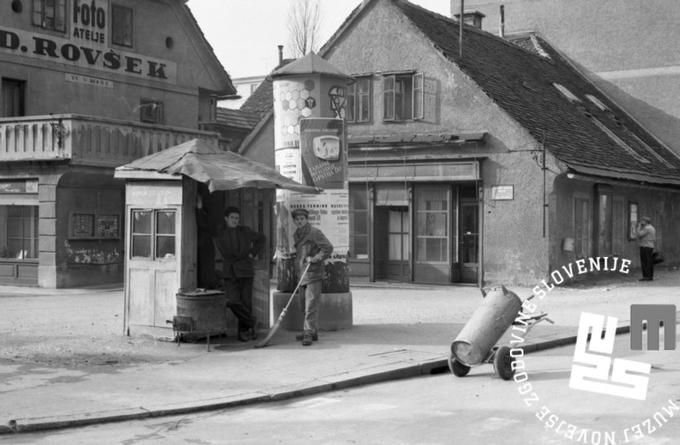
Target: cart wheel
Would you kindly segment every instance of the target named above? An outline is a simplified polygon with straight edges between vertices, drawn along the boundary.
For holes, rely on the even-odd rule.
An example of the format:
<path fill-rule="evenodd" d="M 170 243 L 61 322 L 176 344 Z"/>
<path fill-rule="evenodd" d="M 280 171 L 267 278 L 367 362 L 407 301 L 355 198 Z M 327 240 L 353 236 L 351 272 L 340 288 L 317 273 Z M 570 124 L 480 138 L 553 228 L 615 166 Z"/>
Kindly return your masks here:
<path fill-rule="evenodd" d="M 454 358 L 450 357 L 448 361 L 449 369 L 455 376 L 459 377 L 463 377 L 467 375 L 470 371 L 470 367 L 458 361 Z"/>
<path fill-rule="evenodd" d="M 510 348 L 506 346 L 501 346 L 496 352 L 493 361 L 494 368 L 499 377 L 506 381 L 511 380 L 514 375 L 514 371 L 512 368 L 512 364 L 514 361 L 510 354 Z"/>

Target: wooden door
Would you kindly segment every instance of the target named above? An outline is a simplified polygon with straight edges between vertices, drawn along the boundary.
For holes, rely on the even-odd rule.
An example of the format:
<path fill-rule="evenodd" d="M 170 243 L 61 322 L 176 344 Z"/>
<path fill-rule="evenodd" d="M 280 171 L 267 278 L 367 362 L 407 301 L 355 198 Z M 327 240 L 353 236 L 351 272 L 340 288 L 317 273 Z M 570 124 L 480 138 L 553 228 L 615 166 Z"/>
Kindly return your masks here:
<path fill-rule="evenodd" d="M 175 187 L 156 187 L 148 185 L 135 185 L 127 189 L 128 196 L 126 208 L 126 259 L 127 263 L 125 287 L 126 309 L 126 333 L 136 333 L 153 332 L 158 328 L 168 328 L 167 320 L 171 320 L 176 313 L 176 295 L 181 286 L 180 270 L 182 221 L 182 191 L 181 182 Z M 147 205 L 142 205 L 145 195 Z"/>

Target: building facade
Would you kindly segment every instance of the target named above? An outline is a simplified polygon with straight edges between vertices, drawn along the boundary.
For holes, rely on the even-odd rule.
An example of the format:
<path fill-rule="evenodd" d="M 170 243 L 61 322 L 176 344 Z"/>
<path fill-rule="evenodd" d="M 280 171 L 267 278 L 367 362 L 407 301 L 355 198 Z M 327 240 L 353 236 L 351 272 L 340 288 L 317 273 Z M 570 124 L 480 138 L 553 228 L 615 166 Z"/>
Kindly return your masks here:
<path fill-rule="evenodd" d="M 510 42 L 466 25 L 461 48 L 457 22 L 401 0 L 378 0 L 361 3 L 319 53 L 342 71 L 352 74 L 357 82 L 346 87 L 345 113 L 348 120 L 351 200 L 352 272 L 372 279 L 443 284 L 461 282 L 481 283 L 502 282 L 530 284 L 548 276 L 550 271 L 583 257 L 618 257 L 632 260 L 632 267 L 639 267 L 638 248 L 631 231 L 642 215 L 650 216 L 657 231 L 657 242 L 672 263 L 680 259 L 680 236 L 674 228 L 680 212 L 680 158 L 615 104 L 568 60 L 537 35 L 526 36 L 526 41 Z"/>
<path fill-rule="evenodd" d="M 228 75 L 216 58 L 184 1 L 78 0 L 16 0 L 0 3 L 0 104 L 0 283 L 62 287 L 122 281 L 122 267 L 127 250 L 123 242 L 124 206 L 124 183 L 113 179 L 113 168 L 192 138 L 206 138 L 218 143 L 216 109 L 217 99 L 236 93 Z"/>

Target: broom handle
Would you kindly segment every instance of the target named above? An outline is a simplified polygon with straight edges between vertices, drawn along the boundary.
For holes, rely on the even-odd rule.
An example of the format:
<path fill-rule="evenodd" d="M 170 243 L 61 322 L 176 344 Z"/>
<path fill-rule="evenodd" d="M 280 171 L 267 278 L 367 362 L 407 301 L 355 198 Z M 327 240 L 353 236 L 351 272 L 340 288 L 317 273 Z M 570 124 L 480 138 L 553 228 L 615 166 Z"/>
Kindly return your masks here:
<path fill-rule="evenodd" d="M 311 263 L 308 262 L 298 282 L 287 303 L 281 312 L 279 316 L 266 337 L 260 342 L 255 345 L 256 348 L 265 347 L 269 341 L 273 336 L 278 329 L 282 320 L 285 316 L 290 305 L 292 301 L 300 287 L 302 282 L 306 275 Z"/>

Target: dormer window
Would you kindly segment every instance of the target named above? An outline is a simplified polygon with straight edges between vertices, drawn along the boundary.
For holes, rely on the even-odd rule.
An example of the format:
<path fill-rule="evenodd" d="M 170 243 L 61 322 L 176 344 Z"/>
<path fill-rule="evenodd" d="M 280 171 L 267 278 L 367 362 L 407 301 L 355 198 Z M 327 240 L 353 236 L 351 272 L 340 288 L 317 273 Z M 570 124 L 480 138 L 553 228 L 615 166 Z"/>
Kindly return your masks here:
<path fill-rule="evenodd" d="M 586 98 L 602 111 L 611 111 L 608 107 L 595 96 L 590 94 L 585 94 Z"/>
<path fill-rule="evenodd" d="M 649 164 L 651 162 L 649 160 L 642 156 L 612 131 L 595 117 L 591 117 L 591 121 L 599 128 L 613 141 L 620 147 L 624 149 L 631 156 L 638 161 L 645 164 Z"/>
<path fill-rule="evenodd" d="M 558 83 L 553 83 L 553 86 L 568 100 L 573 103 L 576 102 L 581 102 L 581 99 L 580 99 L 568 89 L 562 85 Z"/>

